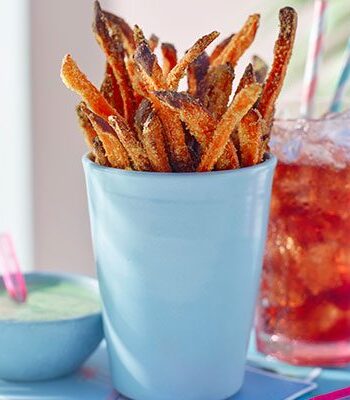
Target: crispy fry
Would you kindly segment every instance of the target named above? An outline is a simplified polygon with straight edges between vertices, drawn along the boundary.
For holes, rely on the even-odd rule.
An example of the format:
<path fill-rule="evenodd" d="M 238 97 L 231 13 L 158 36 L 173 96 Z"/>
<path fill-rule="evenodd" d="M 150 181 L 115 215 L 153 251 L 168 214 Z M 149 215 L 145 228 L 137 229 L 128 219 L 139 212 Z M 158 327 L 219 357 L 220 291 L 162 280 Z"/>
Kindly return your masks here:
<path fill-rule="evenodd" d="M 254 74 L 253 67 L 251 63 L 249 63 L 246 68 L 241 78 L 235 93 L 235 96 L 245 87 L 252 84 L 256 82 L 255 76 Z"/>
<path fill-rule="evenodd" d="M 178 86 L 180 80 L 184 75 L 186 71 L 188 66 L 200 55 L 219 34 L 217 31 L 213 31 L 213 32 L 209 34 L 204 36 L 198 40 L 196 42 L 186 53 L 179 61 L 176 65 L 170 72 L 167 77 L 167 87 L 171 90 L 176 90 Z"/>
<path fill-rule="evenodd" d="M 204 106 L 210 111 L 214 118 L 218 120 L 226 111 L 228 102 L 232 91 L 232 84 L 234 77 L 234 70 L 228 62 L 227 64 L 215 66 L 209 71 L 206 77 L 204 84 L 204 89 L 202 99 Z"/>
<path fill-rule="evenodd" d="M 143 127 L 149 115 L 152 111 L 152 104 L 149 100 L 145 99 L 143 99 L 139 105 L 136 111 L 134 119 L 134 123 L 135 129 L 138 135 L 139 140 L 141 140 Z"/>
<path fill-rule="evenodd" d="M 193 96 L 197 98 L 202 98 L 203 85 L 209 66 L 209 58 L 206 52 L 203 52 L 188 66 L 187 73 L 188 93 Z"/>
<path fill-rule="evenodd" d="M 267 121 L 270 120 L 273 113 L 275 102 L 281 90 L 286 73 L 289 62 L 292 52 L 295 36 L 297 24 L 297 15 L 295 10 L 290 7 L 281 8 L 279 15 L 280 25 L 280 30 L 278 38 L 275 44 L 274 53 L 274 58 L 273 63 L 265 84 L 263 90 L 258 106 L 258 109 L 263 119 Z"/>
<path fill-rule="evenodd" d="M 177 62 L 177 53 L 176 49 L 174 45 L 170 43 L 162 43 L 161 46 L 161 50 L 163 57 L 163 73 L 165 77 L 169 74 L 169 73 L 175 66 Z"/>
<path fill-rule="evenodd" d="M 268 70 L 268 66 L 264 60 L 255 54 L 252 58 L 252 63 L 255 77 L 257 82 L 262 84 L 264 82 L 267 75 Z"/>
<path fill-rule="evenodd" d="M 127 124 L 125 123 L 124 119 L 117 115 L 115 116 L 110 116 L 108 119 L 109 124 L 110 124 L 116 133 L 120 141 L 126 150 L 133 164 L 135 170 L 144 171 L 152 171 L 151 165 L 146 152 L 141 143 L 137 138 L 135 133 L 131 131 Z"/>
<path fill-rule="evenodd" d="M 97 135 L 94 139 L 93 144 L 93 151 L 92 153 L 94 157 L 94 162 L 95 162 L 100 165 L 105 166 L 111 166 L 106 155 L 106 153 L 102 143 L 98 136 Z"/>
<path fill-rule="evenodd" d="M 89 107 L 93 112 L 106 119 L 111 115 L 118 113 L 107 101 L 93 84 L 88 79 L 84 73 L 80 70 L 75 62 L 69 54 L 67 54 L 62 61 L 61 74 L 61 79 L 67 87 L 81 96 L 83 100 L 87 103 Z"/>
<path fill-rule="evenodd" d="M 153 92 L 160 89 L 164 89 L 165 85 L 163 80 L 161 79 L 163 76 L 154 54 L 152 54 L 147 44 L 141 43 L 138 47 L 135 53 L 135 61 L 139 68 L 145 90 L 147 91 L 146 96 L 153 104 L 156 111 L 161 120 L 164 127 L 165 136 L 168 144 L 169 151 L 169 155 L 172 166 L 175 171 L 188 171 L 192 170 L 192 160 L 185 141 L 185 134 L 180 120 L 177 114 L 170 110 L 160 102 Z"/>
<path fill-rule="evenodd" d="M 107 21 L 97 1 L 95 4 L 95 20 L 93 26 L 93 28 L 97 41 L 106 55 L 108 62 L 112 69 L 119 86 L 120 91 L 123 102 L 124 116 L 129 123 L 132 123 L 134 114 L 136 107 L 135 100 L 129 76 L 127 72 L 124 60 L 124 50 L 122 44 L 113 39 L 109 33 Z"/>
<path fill-rule="evenodd" d="M 81 109 L 87 116 L 97 134 L 98 137 L 102 143 L 105 150 L 105 154 L 108 160 L 112 167 L 121 169 L 130 168 L 130 163 L 128 155 L 125 149 L 121 143 L 113 130 L 106 121 L 88 109 L 84 103 L 81 103 Z"/>
<path fill-rule="evenodd" d="M 207 110 L 194 98 L 188 94 L 183 92 L 181 93 L 169 91 L 159 91 L 154 93 L 160 101 L 179 114 L 180 118 L 186 125 L 191 134 L 195 137 L 201 148 L 201 152 L 205 151 L 217 126 L 217 123 Z M 237 160 L 236 152 L 232 143 L 228 141 L 223 154 L 220 158 L 217 164 L 217 169 L 227 169 L 235 167 Z M 234 158 L 234 163 L 231 162 Z"/>
<path fill-rule="evenodd" d="M 168 160 L 163 133 L 163 127 L 160 120 L 156 114 L 153 110 L 148 116 L 146 120 L 143 125 L 142 138 L 142 142 L 154 171 L 159 172 L 171 172 L 171 168 Z"/>
<path fill-rule="evenodd" d="M 240 146 L 240 151 L 241 163 L 243 167 L 258 164 L 261 160 L 262 131 L 262 119 L 260 114 L 256 109 L 251 109 L 242 119 L 239 124 L 238 130 L 238 134 Z"/>
<path fill-rule="evenodd" d="M 155 34 L 151 34 L 150 38 L 148 39 L 148 43 L 150 48 L 153 53 L 154 51 L 157 47 L 159 43 L 159 39 Z"/>
<path fill-rule="evenodd" d="M 253 106 L 261 92 L 261 86 L 258 84 L 252 84 L 242 89 L 235 97 L 221 119 L 206 150 L 203 155 L 197 171 L 203 172 L 206 171 L 211 171 L 222 153 L 230 137 L 231 133 L 243 117 L 249 110 Z"/>
<path fill-rule="evenodd" d="M 148 43 L 146 38 L 141 28 L 137 25 L 135 25 L 133 30 L 134 40 L 136 47 L 142 43 Z"/>
<path fill-rule="evenodd" d="M 104 78 L 100 88 L 100 92 L 112 107 L 118 111 L 122 116 L 124 111 L 123 101 L 120 92 L 118 84 L 114 76 L 113 71 L 109 64 L 106 62 L 106 68 Z"/>
<path fill-rule="evenodd" d="M 133 31 L 124 19 L 107 11 L 102 11 L 107 21 L 109 29 L 111 30 L 113 36 L 120 36 L 123 43 L 123 46 L 127 52 L 129 56 L 132 56 L 136 48 L 134 40 Z"/>
<path fill-rule="evenodd" d="M 89 149 L 93 149 L 93 146 L 94 140 L 97 135 L 84 109 L 85 104 L 81 101 L 76 108 L 77 118 L 78 116 L 79 125 L 83 133 L 85 141 Z"/>
<path fill-rule="evenodd" d="M 231 34 L 231 35 L 222 40 L 214 49 L 209 58 L 210 63 L 211 65 L 218 56 L 219 56 L 230 41 L 234 35 L 235 34 Z"/>
<path fill-rule="evenodd" d="M 259 14 L 254 14 L 249 17 L 244 25 L 238 33 L 234 35 L 221 53 L 213 60 L 212 65 L 214 66 L 224 64 L 228 62 L 233 66 L 235 66 L 240 58 L 253 41 L 255 37 L 259 24 L 260 17 Z"/>

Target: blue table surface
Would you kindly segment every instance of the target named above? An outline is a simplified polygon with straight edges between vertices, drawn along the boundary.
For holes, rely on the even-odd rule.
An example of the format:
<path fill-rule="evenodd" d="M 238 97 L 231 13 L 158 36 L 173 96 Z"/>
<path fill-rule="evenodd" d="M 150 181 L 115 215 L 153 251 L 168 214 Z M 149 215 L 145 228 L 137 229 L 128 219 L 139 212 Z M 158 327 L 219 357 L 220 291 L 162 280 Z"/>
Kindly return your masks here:
<path fill-rule="evenodd" d="M 0 400 L 16 400 L 81 399 L 89 400 L 103 399 L 110 400 L 125 399 L 114 393 L 110 380 L 105 345 L 104 343 L 100 348 L 77 374 L 60 380 L 49 382 L 18 384 L 0 381 Z M 265 357 L 257 352 L 254 347 L 253 339 L 248 352 L 248 367 L 245 379 L 250 380 L 249 374 L 254 372 L 254 366 L 276 372 L 282 376 L 289 376 L 300 380 L 311 376 L 317 376 L 314 382 L 318 385 L 316 389 L 298 399 L 309 399 L 317 395 L 322 394 L 338 389 L 350 386 L 350 367 L 338 369 L 327 369 L 321 370 L 316 368 L 296 367 L 287 365 Z M 261 400 L 262 396 L 271 400 L 281 400 L 281 395 L 276 394 L 281 390 L 281 383 L 272 377 L 273 378 L 255 376 L 253 385 L 248 384 L 244 385 L 242 391 L 233 398 L 238 400 L 243 399 Z M 282 381 L 283 391 L 294 393 L 293 386 L 298 384 L 292 382 Z M 259 396 L 256 395 L 256 386 L 259 390 Z M 62 397 L 63 392 L 68 394 Z"/>

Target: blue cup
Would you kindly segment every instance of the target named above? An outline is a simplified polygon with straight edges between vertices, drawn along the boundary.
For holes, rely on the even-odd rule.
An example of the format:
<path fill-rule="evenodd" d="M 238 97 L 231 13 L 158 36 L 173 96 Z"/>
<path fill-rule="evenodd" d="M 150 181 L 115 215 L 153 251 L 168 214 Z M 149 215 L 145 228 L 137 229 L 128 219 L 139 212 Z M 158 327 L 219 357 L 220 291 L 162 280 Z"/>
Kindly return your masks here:
<path fill-rule="evenodd" d="M 101 167 L 85 156 L 83 160 L 87 185 L 93 243 L 103 304 L 103 319 L 114 386 L 119 392 L 132 399 L 143 400 L 222 400 L 236 393 L 242 385 L 246 355 L 260 275 L 268 218 L 271 188 L 276 159 L 270 155 L 262 164 L 237 170 L 202 173 L 155 173 L 130 171 Z"/>

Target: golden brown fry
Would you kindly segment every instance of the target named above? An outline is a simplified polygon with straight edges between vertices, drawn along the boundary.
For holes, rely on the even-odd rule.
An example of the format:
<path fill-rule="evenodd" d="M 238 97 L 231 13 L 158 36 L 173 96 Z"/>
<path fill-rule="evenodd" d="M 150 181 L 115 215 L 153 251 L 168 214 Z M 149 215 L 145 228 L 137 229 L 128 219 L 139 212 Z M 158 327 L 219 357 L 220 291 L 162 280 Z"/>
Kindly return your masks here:
<path fill-rule="evenodd" d="M 281 90 L 286 73 L 289 62 L 292 52 L 295 36 L 297 24 L 297 13 L 292 7 L 286 7 L 281 9 L 279 14 L 280 24 L 280 30 L 278 38 L 275 44 L 274 53 L 274 58 L 272 66 L 263 89 L 263 91 L 257 107 L 263 119 L 266 121 L 270 120 L 273 113 L 275 102 Z"/>
<path fill-rule="evenodd" d="M 62 62 L 61 73 L 61 79 L 67 87 L 81 96 L 82 98 L 93 112 L 106 119 L 111 115 L 118 113 L 107 101 L 93 84 L 88 79 L 84 73 L 80 70 L 75 62 L 69 54 L 64 57 Z"/>
<path fill-rule="evenodd" d="M 167 77 L 167 87 L 171 90 L 176 90 L 178 86 L 180 80 L 184 75 L 188 67 L 209 45 L 213 40 L 217 38 L 219 34 L 217 31 L 213 31 L 213 32 L 209 34 L 204 36 L 198 40 L 196 42 L 186 53 L 179 61 L 176 65 L 170 72 Z"/>
<path fill-rule="evenodd" d="M 76 108 L 76 111 L 80 127 L 83 133 L 85 141 L 89 149 L 93 149 L 93 146 L 94 140 L 97 135 L 85 111 L 85 105 L 82 101 Z"/>
<path fill-rule="evenodd" d="M 156 114 L 156 113 L 152 111 L 144 123 L 141 138 L 142 136 L 142 142 L 154 171 L 159 172 L 171 172 L 171 168 L 168 160 L 163 133 L 163 127 L 160 120 Z"/>
<path fill-rule="evenodd" d="M 163 73 L 165 77 L 169 74 L 169 73 L 175 66 L 177 62 L 177 53 L 176 49 L 174 45 L 170 43 L 162 43 L 161 46 L 161 50 L 163 57 Z"/>
<path fill-rule="evenodd" d="M 204 89 L 202 97 L 202 101 L 204 106 L 208 109 L 216 120 L 220 119 L 221 116 L 225 113 L 227 106 L 232 90 L 232 84 L 234 77 L 234 70 L 228 62 L 227 64 L 215 66 L 209 71 L 206 77 L 204 84 Z"/>
<path fill-rule="evenodd" d="M 105 166 L 111 166 L 107 158 L 105 150 L 101 141 L 97 135 L 94 139 L 93 144 L 93 149 L 92 154 L 94 158 L 93 161 L 100 165 Z"/>
<path fill-rule="evenodd" d="M 126 21 L 120 17 L 104 10 L 103 13 L 107 21 L 109 29 L 110 29 L 113 37 L 120 35 L 123 45 L 129 56 L 132 56 L 136 48 L 134 40 L 133 31 Z"/>
<path fill-rule="evenodd" d="M 148 43 L 150 48 L 153 53 L 154 51 L 157 47 L 159 43 L 159 39 L 155 34 L 151 34 L 150 38 L 148 39 Z"/>
<path fill-rule="evenodd" d="M 127 124 L 125 123 L 124 119 L 117 115 L 115 116 L 110 116 L 108 119 L 109 124 L 110 124 L 116 133 L 120 141 L 126 150 L 133 164 L 135 170 L 144 171 L 151 171 L 152 169 L 151 165 L 146 152 L 141 143 L 137 138 L 135 133 L 131 131 Z"/>
<path fill-rule="evenodd" d="M 202 156 L 199 166 L 196 170 L 200 172 L 211 171 L 214 167 L 221 154 L 222 154 L 226 145 L 229 140 L 231 133 L 236 127 L 245 114 L 246 114 L 256 101 L 261 92 L 261 86 L 258 84 L 252 84 L 242 89 L 236 96 L 235 96 L 227 110 L 221 119 L 217 127 L 207 148 Z"/>
<path fill-rule="evenodd" d="M 136 47 L 140 44 L 144 42 L 145 43 L 147 43 L 147 40 L 141 28 L 137 25 L 135 25 L 134 28 L 133 32 L 134 36 L 134 40 Z M 148 44 L 149 46 L 149 43 Z"/>
<path fill-rule="evenodd" d="M 106 156 L 108 160 L 112 167 L 121 169 L 130 168 L 130 163 L 128 155 L 125 149 L 121 143 L 113 130 L 106 121 L 88 109 L 84 103 L 81 103 L 81 109 L 87 116 L 102 143 L 105 150 Z"/>
<path fill-rule="evenodd" d="M 251 109 L 242 119 L 239 124 L 238 130 L 238 134 L 240 146 L 240 151 L 241 163 L 243 167 L 258 164 L 261 160 L 262 131 L 262 119 L 260 114 L 256 109 Z"/>
<path fill-rule="evenodd" d="M 158 98 L 164 104 L 179 114 L 180 118 L 186 125 L 191 134 L 195 137 L 201 148 L 203 153 L 207 147 L 214 132 L 217 126 L 217 122 L 203 106 L 194 98 L 188 94 L 183 92 L 181 93 L 169 91 L 159 91 L 154 93 Z M 218 161 L 217 165 L 217 169 L 228 169 L 235 168 L 237 164 L 237 157 L 236 152 L 232 143 L 228 142 L 222 155 Z"/>
<path fill-rule="evenodd" d="M 252 84 L 256 82 L 255 76 L 254 74 L 253 67 L 251 63 L 249 63 L 246 68 L 241 78 L 235 93 L 235 96 L 245 87 Z"/>
<path fill-rule="evenodd" d="M 140 103 L 137 109 L 135 114 L 134 123 L 135 129 L 138 135 L 139 140 L 141 140 L 143 127 L 149 115 L 152 111 L 152 104 L 149 100 L 145 99 L 143 99 Z"/>
<path fill-rule="evenodd" d="M 209 67 L 209 58 L 206 52 L 203 52 L 188 66 L 187 73 L 188 93 L 194 97 L 202 99 L 203 84 Z"/>
<path fill-rule="evenodd" d="M 111 67 L 118 84 L 123 102 L 124 116 L 129 123 L 132 123 L 134 114 L 136 107 L 135 100 L 129 76 L 127 72 L 124 60 L 124 50 L 122 44 L 110 35 L 108 28 L 107 21 L 97 1 L 95 4 L 95 18 L 93 28 L 97 41 L 104 52 Z"/>
<path fill-rule="evenodd" d="M 234 35 L 235 34 L 231 34 L 231 35 L 221 41 L 214 49 L 209 58 L 210 64 L 212 64 L 215 59 L 219 56 L 230 41 Z"/>
<path fill-rule="evenodd" d="M 253 14 L 248 18 L 246 22 L 242 28 L 238 33 L 234 35 L 226 46 L 219 55 L 213 60 L 212 65 L 214 66 L 224 64 L 228 62 L 234 67 L 237 63 L 237 62 L 242 55 L 251 44 L 255 37 L 259 24 L 260 16 L 257 14 Z"/>
<path fill-rule="evenodd" d="M 264 60 L 255 54 L 252 58 L 252 63 L 255 77 L 257 82 L 263 84 L 267 75 L 268 70 L 268 66 Z"/>
<path fill-rule="evenodd" d="M 108 63 L 106 63 L 106 68 L 105 72 L 104 79 L 101 85 L 100 90 L 101 93 L 111 106 L 116 109 L 122 116 L 124 111 L 123 100 L 120 93 L 119 86 L 116 80 L 112 69 Z"/>
<path fill-rule="evenodd" d="M 154 54 L 152 54 L 147 44 L 141 43 L 136 50 L 134 59 L 139 69 L 141 76 L 142 82 L 147 92 L 146 97 L 152 102 L 155 109 L 162 122 L 166 139 L 168 144 L 169 151 L 169 155 L 172 166 L 175 171 L 191 171 L 193 163 L 185 141 L 185 133 L 178 115 L 161 103 L 153 92 L 160 89 L 164 89 L 165 85 L 162 79 L 163 76 Z"/>

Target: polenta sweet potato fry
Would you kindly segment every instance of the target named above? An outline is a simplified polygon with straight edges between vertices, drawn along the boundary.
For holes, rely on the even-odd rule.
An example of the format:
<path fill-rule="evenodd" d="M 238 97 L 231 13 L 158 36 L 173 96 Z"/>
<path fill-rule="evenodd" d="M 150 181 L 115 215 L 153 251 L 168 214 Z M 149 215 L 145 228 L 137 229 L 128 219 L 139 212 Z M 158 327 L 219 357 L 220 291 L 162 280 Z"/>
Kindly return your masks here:
<path fill-rule="evenodd" d="M 252 58 L 252 64 L 255 77 L 257 82 L 263 84 L 267 75 L 268 70 L 268 66 L 264 60 L 255 54 Z"/>
<path fill-rule="evenodd" d="M 256 82 L 256 79 L 254 74 L 253 67 L 251 63 L 249 63 L 245 69 L 245 70 L 240 80 L 236 90 L 235 95 L 237 95 L 243 88 Z"/>
<path fill-rule="evenodd" d="M 248 17 L 246 22 L 242 28 L 238 33 L 234 35 L 226 46 L 218 56 L 213 60 L 212 65 L 214 66 L 224 64 L 228 62 L 234 67 L 239 59 L 251 44 L 255 37 L 259 24 L 260 17 L 259 14 L 254 14 Z"/>
<path fill-rule="evenodd" d="M 128 72 L 127 72 L 124 60 L 124 49 L 121 43 L 111 36 L 108 29 L 107 21 L 97 1 L 95 4 L 95 20 L 93 25 L 93 29 L 97 41 L 107 57 L 108 62 L 112 69 L 115 77 L 118 83 L 122 99 L 123 99 L 123 106 L 124 110 L 123 115 L 129 123 L 132 123 L 134 114 L 136 107 L 134 95 Z"/>
<path fill-rule="evenodd" d="M 86 114 L 103 146 L 107 158 L 111 166 L 115 168 L 127 169 L 131 167 L 128 155 L 125 149 L 121 143 L 113 130 L 106 121 L 88 109 L 84 103 L 81 103 L 81 107 L 82 111 Z"/>
<path fill-rule="evenodd" d="M 174 45 L 170 43 L 162 43 L 161 46 L 161 50 L 163 58 L 163 73 L 165 77 L 169 74 L 170 71 L 174 68 L 177 63 L 177 53 L 176 49 Z"/>
<path fill-rule="evenodd" d="M 234 70 L 228 62 L 227 64 L 215 66 L 209 71 L 206 77 L 204 84 L 204 89 L 202 97 L 202 101 L 205 107 L 210 111 L 214 118 L 218 120 L 226 111 L 228 102 L 232 91 L 232 84 L 234 77 Z"/>
<path fill-rule="evenodd" d="M 132 162 L 133 166 L 135 170 L 144 171 L 151 171 L 152 169 L 151 165 L 146 152 L 141 143 L 137 138 L 135 133 L 130 130 L 124 119 L 117 115 L 115 116 L 111 116 L 107 119 L 109 123 L 116 133 L 120 141 L 126 150 Z"/>
<path fill-rule="evenodd" d="M 213 169 L 217 161 L 223 152 L 226 145 L 229 140 L 231 133 L 236 127 L 240 121 L 254 104 L 258 98 L 261 92 L 261 86 L 258 84 L 252 84 L 246 87 L 245 87 L 235 96 L 230 105 L 218 124 L 216 129 L 208 146 L 202 157 L 197 171 L 201 172 L 210 171 Z"/>
<path fill-rule="evenodd" d="M 258 109 L 263 119 L 268 121 L 273 113 L 275 103 L 283 84 L 290 58 L 291 58 L 297 24 L 297 15 L 295 10 L 290 7 L 281 8 L 279 15 L 280 23 L 280 30 L 278 38 L 275 44 L 274 53 L 274 58 L 272 66 L 265 83 L 258 106 Z"/>
<path fill-rule="evenodd" d="M 91 154 L 93 157 L 94 162 L 102 166 L 111 166 L 106 155 L 106 153 L 102 143 L 98 136 L 97 135 L 94 139 L 93 144 L 93 150 Z"/>
<path fill-rule="evenodd" d="M 141 139 L 143 127 L 149 115 L 152 111 L 153 110 L 152 105 L 152 104 L 149 100 L 145 99 L 143 99 L 140 103 L 136 111 L 134 119 L 134 126 L 139 138 L 140 141 Z"/>
<path fill-rule="evenodd" d="M 161 122 L 159 118 L 153 110 L 148 116 L 146 120 L 143 125 L 142 135 L 141 136 L 143 145 L 145 149 L 151 164 L 154 171 L 159 172 L 171 172 L 171 168 L 169 162 L 167 153 L 165 143 L 163 132 L 163 127 Z"/>
<path fill-rule="evenodd" d="M 150 48 L 153 53 L 154 51 L 157 47 L 159 43 L 159 38 L 155 34 L 151 34 L 150 38 L 148 39 L 148 43 Z"/>
<path fill-rule="evenodd" d="M 112 107 L 117 110 L 119 114 L 123 115 L 124 109 L 123 100 L 120 93 L 119 86 L 116 80 L 112 69 L 108 63 L 106 63 L 106 68 L 104 78 L 100 88 L 100 92 Z"/>
<path fill-rule="evenodd" d="M 234 35 L 235 34 L 231 34 L 231 35 L 227 37 L 217 44 L 217 45 L 214 49 L 209 58 L 210 63 L 211 65 L 218 56 L 219 56 L 230 41 Z"/>
<path fill-rule="evenodd" d="M 68 53 L 63 60 L 61 70 L 61 79 L 68 88 L 80 95 L 92 111 L 106 120 L 110 115 L 115 115 L 117 112 L 107 101 L 93 84 L 88 79 L 84 73 L 79 68 L 70 55 Z"/>
<path fill-rule="evenodd" d="M 167 86 L 169 90 L 176 90 L 178 86 L 179 82 L 184 75 L 189 65 L 208 47 L 211 42 L 217 38 L 219 34 L 217 31 L 213 31 L 213 32 L 209 34 L 204 36 L 198 40 L 196 42 L 185 54 L 178 62 L 174 68 L 170 72 L 167 77 Z"/>
<path fill-rule="evenodd" d="M 93 146 L 94 140 L 97 135 L 97 134 L 92 125 L 85 111 L 85 104 L 81 101 L 76 108 L 76 111 L 80 127 L 83 133 L 85 141 L 89 149 L 93 149 Z"/>
<path fill-rule="evenodd" d="M 181 93 L 169 91 L 159 91 L 154 93 L 164 104 L 179 114 L 180 118 L 185 124 L 190 132 L 195 137 L 201 148 L 201 152 L 204 152 L 208 145 L 217 126 L 217 122 L 213 117 L 197 100 L 186 93 Z M 225 169 L 234 168 L 236 164 L 236 152 L 232 143 L 229 141 L 226 146 L 224 151 L 217 164 L 218 169 Z M 235 157 L 234 165 L 231 163 Z"/>
<path fill-rule="evenodd" d="M 189 65 L 187 71 L 187 75 L 188 93 L 194 97 L 201 99 L 204 90 L 203 86 L 205 79 L 207 73 L 209 68 L 209 58 L 206 52 L 203 52 Z"/>
<path fill-rule="evenodd" d="M 238 134 L 240 147 L 240 151 L 241 165 L 245 167 L 257 164 L 261 161 L 262 132 L 262 119 L 260 113 L 256 109 L 251 109 L 242 119 L 239 124 L 238 130 Z"/>

